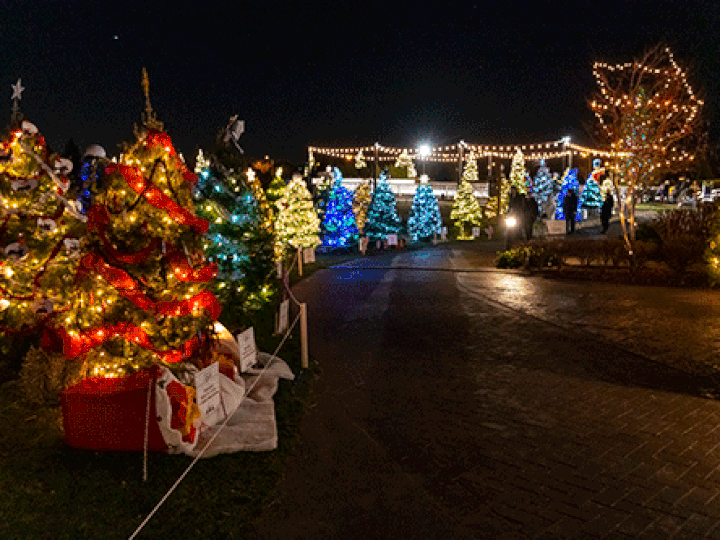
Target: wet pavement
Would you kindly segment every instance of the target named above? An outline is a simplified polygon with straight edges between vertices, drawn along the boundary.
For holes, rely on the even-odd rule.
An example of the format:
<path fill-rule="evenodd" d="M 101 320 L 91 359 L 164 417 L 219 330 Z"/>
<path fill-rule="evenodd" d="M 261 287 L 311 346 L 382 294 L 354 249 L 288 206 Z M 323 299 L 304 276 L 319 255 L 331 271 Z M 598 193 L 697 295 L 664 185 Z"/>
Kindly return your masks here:
<path fill-rule="evenodd" d="M 487 250 L 454 244 L 418 251 L 369 257 L 314 274 L 295 288 L 298 295 L 309 302 L 311 353 L 322 369 L 313 402 L 304 420 L 298 446 L 272 504 L 258 522 L 258 538 L 720 538 L 720 402 L 703 397 L 717 390 L 715 376 L 694 376 L 665 365 L 694 359 L 707 363 L 717 357 L 720 334 L 720 294 L 716 292 L 557 281 L 489 268 Z"/>

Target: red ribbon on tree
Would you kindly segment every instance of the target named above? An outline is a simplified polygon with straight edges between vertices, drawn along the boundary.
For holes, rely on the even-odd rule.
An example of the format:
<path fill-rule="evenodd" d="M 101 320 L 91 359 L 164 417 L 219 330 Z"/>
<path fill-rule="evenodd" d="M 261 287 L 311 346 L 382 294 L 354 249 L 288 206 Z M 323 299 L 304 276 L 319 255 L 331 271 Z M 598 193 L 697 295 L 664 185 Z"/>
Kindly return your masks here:
<path fill-rule="evenodd" d="M 187 167 L 177 153 L 168 134 L 158 130 L 150 129 L 147 133 L 145 141 L 147 145 L 152 147 L 161 146 L 167 151 L 173 163 L 181 172 L 185 180 L 192 185 L 198 182 L 198 177 L 191 171 Z"/>
<path fill-rule="evenodd" d="M 126 253 L 114 248 L 105 231 L 110 223 L 110 216 L 105 206 L 96 204 L 92 206 L 88 212 L 88 230 L 97 232 L 103 246 L 103 252 L 113 259 L 126 264 L 138 264 L 143 262 L 156 250 L 160 248 L 162 244 L 162 240 L 156 237 L 151 240 L 147 247 L 133 253 Z"/>
<path fill-rule="evenodd" d="M 193 337 L 177 348 L 169 349 L 158 349 L 152 343 L 147 333 L 141 328 L 131 323 L 124 322 L 116 324 L 99 327 L 77 334 L 71 335 L 63 329 L 56 329 L 62 338 L 63 348 L 63 355 L 67 358 L 75 358 L 84 354 L 108 340 L 116 338 L 121 338 L 153 352 L 165 363 L 177 363 L 195 354 L 207 340 L 207 336 Z"/>
<path fill-rule="evenodd" d="M 120 173 L 131 188 L 137 193 L 145 198 L 151 205 L 164 211 L 176 221 L 191 227 L 200 234 L 205 234 L 209 227 L 209 222 L 196 216 L 192 212 L 178 204 L 165 194 L 156 186 L 152 182 L 145 180 L 140 169 L 133 166 L 114 164 L 110 164 L 106 169 L 106 174 Z"/>
<path fill-rule="evenodd" d="M 183 251 L 173 248 L 167 255 L 167 259 L 172 268 L 175 275 L 180 281 L 189 282 L 200 282 L 205 283 L 215 278 L 218 273 L 218 265 L 215 263 L 209 263 L 198 269 L 193 269 L 189 263 Z"/>
<path fill-rule="evenodd" d="M 154 301 L 141 291 L 136 281 L 127 272 L 109 265 L 98 253 L 90 253 L 83 257 L 79 265 L 78 280 L 82 278 L 91 271 L 99 274 L 115 288 L 119 294 L 141 309 L 168 316 L 176 316 L 189 315 L 199 309 L 206 309 L 213 320 L 217 320 L 222 309 L 216 297 L 207 289 L 190 298 L 182 300 Z"/>

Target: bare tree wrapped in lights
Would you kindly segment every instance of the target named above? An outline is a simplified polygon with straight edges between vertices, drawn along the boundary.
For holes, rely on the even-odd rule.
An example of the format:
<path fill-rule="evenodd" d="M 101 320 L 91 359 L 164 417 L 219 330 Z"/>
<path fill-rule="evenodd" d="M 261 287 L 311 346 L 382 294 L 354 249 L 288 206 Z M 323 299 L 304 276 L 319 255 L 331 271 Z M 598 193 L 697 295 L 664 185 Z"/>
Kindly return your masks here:
<path fill-rule="evenodd" d="M 684 170 L 691 165 L 699 146 L 700 109 L 704 103 L 696 97 L 687 81 L 686 74 L 675 61 L 669 48 L 657 46 L 635 61 L 617 65 L 595 62 L 593 71 L 599 88 L 589 102 L 599 124 L 599 130 L 610 150 L 615 173 L 613 182 L 620 208 L 620 215 L 626 246 L 634 262 L 634 247 L 636 236 L 635 200 L 638 187 L 649 182 L 653 176 L 664 172 Z M 622 181 L 627 187 L 624 200 L 620 198 L 619 186 Z"/>

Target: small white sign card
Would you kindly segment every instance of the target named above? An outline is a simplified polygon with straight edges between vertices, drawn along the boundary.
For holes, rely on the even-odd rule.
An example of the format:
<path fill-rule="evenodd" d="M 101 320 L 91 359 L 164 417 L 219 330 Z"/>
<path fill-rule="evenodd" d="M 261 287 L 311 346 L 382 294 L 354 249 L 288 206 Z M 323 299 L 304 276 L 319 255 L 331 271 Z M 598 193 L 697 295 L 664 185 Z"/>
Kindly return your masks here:
<path fill-rule="evenodd" d="M 251 367 L 256 364 L 257 353 L 257 349 L 254 336 L 254 327 L 250 327 L 241 333 L 237 335 L 237 340 L 240 353 L 240 372 L 246 372 Z"/>
<path fill-rule="evenodd" d="M 283 278 L 283 266 L 282 261 L 278 261 L 277 264 L 276 268 L 278 277 L 281 279 Z"/>
<path fill-rule="evenodd" d="M 200 410 L 202 422 L 208 426 L 215 425 L 223 419 L 223 414 L 221 400 L 219 370 L 219 363 L 215 362 L 202 370 L 194 374 L 195 384 L 197 395 L 197 403 Z"/>
<path fill-rule="evenodd" d="M 315 248 L 305 248 L 303 251 L 303 259 L 305 264 L 313 263 L 316 262 L 315 255 Z"/>
<path fill-rule="evenodd" d="M 480 237 L 481 233 L 481 231 L 480 227 L 473 227 L 472 230 L 472 236 L 476 238 Z"/>
<path fill-rule="evenodd" d="M 398 244 L 398 236 L 395 234 L 388 234 L 386 238 L 388 247 L 389 246 L 394 246 Z"/>
<path fill-rule="evenodd" d="M 447 238 L 447 227 L 442 227 L 441 232 L 441 238 L 444 242 Z"/>
<path fill-rule="evenodd" d="M 288 329 L 289 313 L 289 298 L 281 302 L 279 310 L 278 322 L 277 329 L 277 333 L 280 334 L 284 333 Z"/>

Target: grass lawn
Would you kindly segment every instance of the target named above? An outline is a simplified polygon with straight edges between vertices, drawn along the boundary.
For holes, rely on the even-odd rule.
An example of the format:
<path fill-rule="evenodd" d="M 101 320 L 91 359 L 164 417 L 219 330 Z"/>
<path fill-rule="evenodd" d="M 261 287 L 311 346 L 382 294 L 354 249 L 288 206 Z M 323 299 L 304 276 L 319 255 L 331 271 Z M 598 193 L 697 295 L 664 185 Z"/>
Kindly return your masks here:
<path fill-rule="evenodd" d="M 5 382 L 0 388 L 0 494 L 0 538 L 128 538 L 189 464 L 192 459 L 181 455 L 151 454 L 149 460 L 149 482 L 142 483 L 142 453 L 80 451 L 67 447 L 62 440 L 61 416 L 58 408 L 42 408 L 24 403 L 17 381 Z M 146 526 L 139 538 L 245 538 L 282 472 L 283 461 L 292 447 L 307 396 L 311 374 L 299 370 L 299 335 L 296 329 L 279 354 L 299 376 L 292 382 L 282 380 L 275 398 L 279 440 L 279 450 L 262 453 L 241 452 L 200 461 Z M 272 352 L 280 338 L 256 326 L 257 341 L 261 350 Z M 262 317 L 264 323 L 274 320 L 274 314 L 271 310 Z"/>

